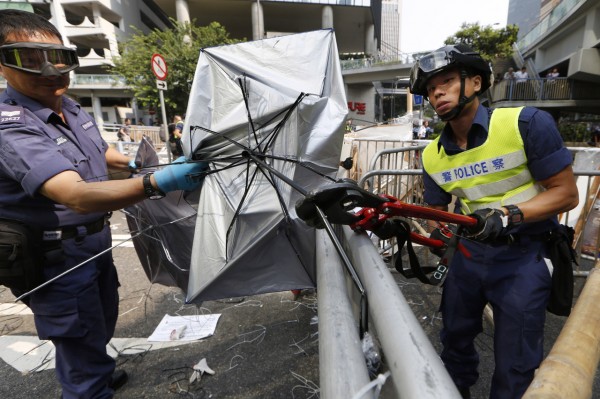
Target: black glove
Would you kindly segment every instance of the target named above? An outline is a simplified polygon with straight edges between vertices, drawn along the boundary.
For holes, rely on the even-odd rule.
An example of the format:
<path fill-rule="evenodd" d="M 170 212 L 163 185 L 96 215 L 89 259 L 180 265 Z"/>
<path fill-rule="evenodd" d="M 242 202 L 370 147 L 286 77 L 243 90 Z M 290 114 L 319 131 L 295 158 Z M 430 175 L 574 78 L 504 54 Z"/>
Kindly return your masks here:
<path fill-rule="evenodd" d="M 492 242 L 504 232 L 505 226 L 503 219 L 505 216 L 501 210 L 497 209 L 486 208 L 484 209 L 480 209 L 469 215 L 477 219 L 477 225 L 465 228 L 464 232 L 464 236 L 477 241 L 484 242 Z"/>
<path fill-rule="evenodd" d="M 457 227 L 453 225 L 448 225 L 449 235 L 445 235 L 439 228 L 434 229 L 430 234 L 429 238 L 443 241 L 445 244 L 445 246 L 440 248 L 435 248 L 431 247 L 430 252 L 439 257 L 443 257 L 446 251 L 448 243 L 451 237 L 456 234 Z"/>

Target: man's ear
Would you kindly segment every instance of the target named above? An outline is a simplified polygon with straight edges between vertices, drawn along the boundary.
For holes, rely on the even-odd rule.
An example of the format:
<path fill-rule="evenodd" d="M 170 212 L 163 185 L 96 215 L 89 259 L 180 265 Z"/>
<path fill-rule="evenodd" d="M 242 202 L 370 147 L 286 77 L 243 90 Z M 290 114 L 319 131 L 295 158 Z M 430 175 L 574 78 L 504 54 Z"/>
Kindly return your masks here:
<path fill-rule="evenodd" d="M 470 78 L 473 84 L 473 88 L 475 92 L 480 92 L 482 87 L 482 79 L 481 75 L 475 75 Z"/>

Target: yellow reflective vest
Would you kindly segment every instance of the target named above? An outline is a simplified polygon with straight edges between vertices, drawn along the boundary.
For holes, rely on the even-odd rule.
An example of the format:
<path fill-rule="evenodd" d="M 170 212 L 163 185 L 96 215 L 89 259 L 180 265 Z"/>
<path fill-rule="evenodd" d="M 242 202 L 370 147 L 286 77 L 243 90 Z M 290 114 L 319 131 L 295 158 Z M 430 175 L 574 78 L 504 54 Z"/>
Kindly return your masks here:
<path fill-rule="evenodd" d="M 454 155 L 447 155 L 442 145 L 438 147 L 439 137 L 430 143 L 423 151 L 423 165 L 425 170 L 442 189 L 460 199 L 463 213 L 468 214 L 482 208 L 498 208 L 504 205 L 519 203 L 530 199 L 542 191 L 542 186 L 535 182 L 527 167 L 527 159 L 518 125 L 519 115 L 523 107 L 517 108 L 503 108 L 495 109 L 491 117 L 487 139 L 482 145 Z"/>

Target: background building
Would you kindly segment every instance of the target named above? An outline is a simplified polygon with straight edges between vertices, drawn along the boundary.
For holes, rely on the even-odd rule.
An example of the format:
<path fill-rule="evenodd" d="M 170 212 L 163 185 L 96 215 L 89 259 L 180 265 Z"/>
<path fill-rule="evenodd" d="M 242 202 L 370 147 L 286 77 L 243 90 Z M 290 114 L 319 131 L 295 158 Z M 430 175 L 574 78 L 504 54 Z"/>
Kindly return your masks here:
<path fill-rule="evenodd" d="M 380 52 L 382 58 L 387 58 L 395 60 L 400 59 L 401 53 L 401 35 L 400 31 L 402 3 L 402 0 L 382 0 L 381 19 L 381 29 Z"/>
<path fill-rule="evenodd" d="M 412 110 L 412 102 L 405 86 L 414 60 L 400 51 L 400 32 L 401 0 L 128 0 L 0 0 L 0 7 L 21 7 L 46 16 L 59 28 L 67 43 L 76 46 L 81 60 L 81 68 L 72 74 L 71 94 L 94 116 L 101 127 L 106 123 L 119 123 L 127 116 L 139 123 L 150 124 L 155 117 L 152 110 L 138 108 L 131 93 L 118 76 L 107 74 L 105 69 L 119 53 L 118 44 L 134 32 L 132 25 L 143 32 L 172 26 L 172 21 L 193 21 L 200 26 L 215 21 L 221 23 L 233 38 L 251 40 L 325 28 L 335 28 L 342 65 L 350 118 L 370 122 L 382 122 Z M 494 106 L 533 105 L 551 111 L 558 117 L 560 113 L 600 113 L 600 24 L 600 1 L 594 0 L 509 0 L 508 24 L 516 23 L 520 28 L 519 39 L 515 46 L 514 63 L 516 67 L 527 66 L 532 81 L 527 96 L 517 96 L 503 82 L 494 86 L 489 103 Z M 557 67 L 562 80 L 551 96 L 543 78 L 548 70 Z M 0 89 L 6 84 L 0 81 Z"/>
<path fill-rule="evenodd" d="M 162 29 L 172 24 L 165 13 L 152 0 L 133 0 L 129 1 L 109 0 L 13 0 L 0 2 L 0 8 L 21 8 L 44 16 L 50 20 L 62 34 L 65 44 L 75 46 L 80 60 L 80 67 L 72 73 L 69 94 L 78 100 L 86 110 L 93 115 L 100 127 L 107 123 L 120 123 L 126 117 L 130 117 L 138 123 L 142 122 L 144 113 L 135 107 L 135 101 L 125 84 L 116 76 L 107 74 L 106 67 L 112 65 L 112 59 L 119 56 L 118 43 L 133 33 L 132 25 L 145 33 L 155 28 Z M 145 122 L 149 122 L 152 117 L 146 114 Z M 1 82 L 0 89 L 6 84 Z"/>
<path fill-rule="evenodd" d="M 541 7 L 541 0 L 509 0 L 509 6 L 507 18 L 507 25 L 517 25 L 519 28 L 518 38 L 522 38 L 527 33 L 539 22 L 540 11 Z"/>
<path fill-rule="evenodd" d="M 197 25 L 206 25 L 215 20 L 223 25 L 233 38 L 251 40 L 325 28 L 335 28 L 339 52 L 344 53 L 354 53 L 374 56 L 378 55 L 381 30 L 382 0 L 307 0 L 303 1 L 293 0 L 265 1 L 255 0 L 14 0 L 0 2 L 0 7 L 24 8 L 45 16 L 59 29 L 66 43 L 77 47 L 81 65 L 72 75 L 72 82 L 69 94 L 76 98 L 95 118 L 101 127 L 106 123 L 119 123 L 127 116 L 139 123 L 150 124 L 154 117 L 153 110 L 139 110 L 133 97 L 119 77 L 107 74 L 104 67 L 112 65 L 112 59 L 119 56 L 118 43 L 124 40 L 134 32 L 133 26 L 145 33 L 155 28 L 163 29 L 172 25 L 170 18 L 181 22 L 194 20 Z M 5 84 L 0 81 L 0 89 Z"/>
<path fill-rule="evenodd" d="M 365 53 L 373 55 L 378 51 L 381 28 L 382 0 L 236 0 L 153 0 L 168 16 L 180 21 L 196 20 L 196 24 L 203 26 L 216 21 L 223 25 L 233 38 L 252 40 L 292 33 L 297 33 L 326 28 L 335 28 L 338 48 L 341 53 Z"/>
<path fill-rule="evenodd" d="M 530 30 L 523 34 L 515 45 L 514 60 L 517 67 L 526 66 L 530 79 L 522 88 L 508 86 L 507 82 L 502 82 L 492 89 L 492 102 L 494 106 L 506 106 L 529 105 L 538 107 L 552 113 L 556 118 L 587 119 L 597 119 L 600 114 L 600 23 L 600 1 L 594 0 L 511 0 L 510 7 L 517 3 L 522 7 L 538 4 L 539 10 L 536 23 Z M 548 81 L 545 76 L 553 67 L 558 70 L 560 78 Z M 512 10 L 509 10 L 509 22 L 511 17 Z"/>

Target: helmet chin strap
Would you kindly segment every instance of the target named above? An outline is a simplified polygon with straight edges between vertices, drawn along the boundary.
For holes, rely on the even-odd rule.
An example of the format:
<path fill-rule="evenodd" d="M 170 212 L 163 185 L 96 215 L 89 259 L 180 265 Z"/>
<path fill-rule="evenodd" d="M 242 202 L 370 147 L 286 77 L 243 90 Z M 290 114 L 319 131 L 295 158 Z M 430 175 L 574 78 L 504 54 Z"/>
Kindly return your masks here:
<path fill-rule="evenodd" d="M 466 70 L 461 70 L 460 75 L 461 85 L 460 94 L 460 98 L 457 106 L 453 108 L 453 109 L 442 115 L 438 115 L 442 121 L 446 122 L 456 118 L 462 111 L 466 105 L 472 101 L 477 97 L 477 92 L 467 98 L 465 95 L 465 82 L 467 75 Z"/>

